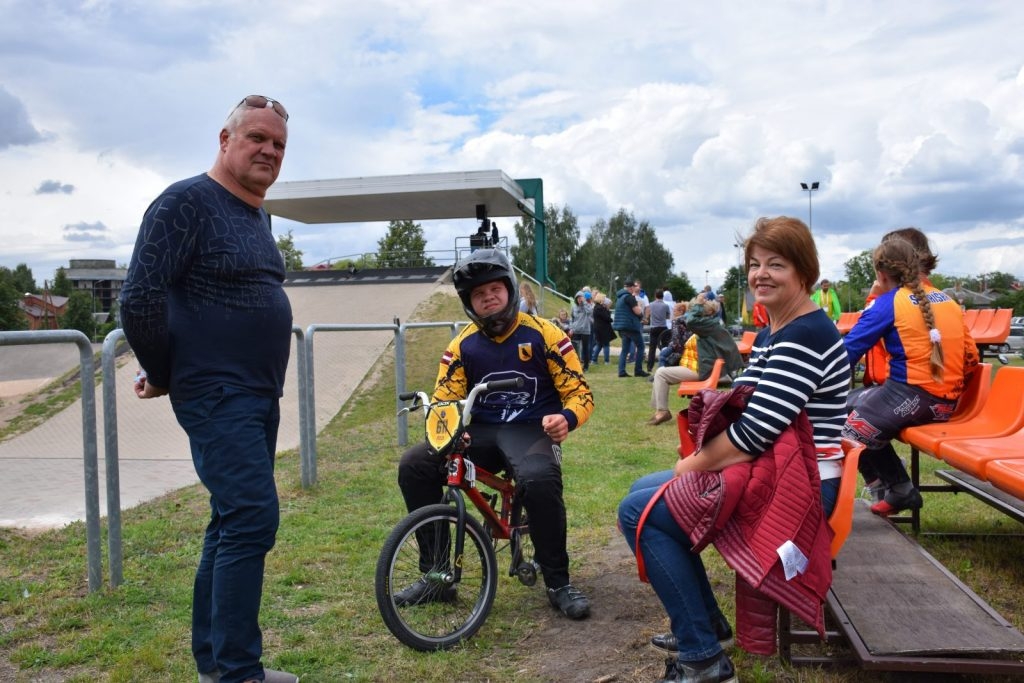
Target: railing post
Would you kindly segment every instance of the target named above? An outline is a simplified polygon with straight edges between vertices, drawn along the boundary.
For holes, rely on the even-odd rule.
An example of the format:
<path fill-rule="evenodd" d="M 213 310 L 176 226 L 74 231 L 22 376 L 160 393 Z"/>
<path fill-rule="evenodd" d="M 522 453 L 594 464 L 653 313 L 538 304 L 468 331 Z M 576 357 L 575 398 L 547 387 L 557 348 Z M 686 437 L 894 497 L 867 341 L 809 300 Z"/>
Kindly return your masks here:
<path fill-rule="evenodd" d="M 86 532 L 88 583 L 89 593 L 98 590 L 102 583 L 102 554 L 101 550 L 97 439 L 96 432 L 96 408 L 93 359 L 91 342 L 85 334 L 76 330 L 45 330 L 37 331 L 0 332 L 0 345 L 21 345 L 51 343 L 74 343 L 79 347 L 82 405 L 83 459 L 86 517 Z"/>
<path fill-rule="evenodd" d="M 118 587 L 123 581 L 123 560 L 122 527 L 120 504 L 119 450 L 117 424 L 116 377 L 116 350 L 117 342 L 124 337 L 123 330 L 119 328 L 110 332 L 104 339 L 101 358 L 104 431 L 104 454 L 106 473 L 106 489 L 108 528 L 108 557 L 110 576 L 109 583 L 112 588 Z"/>
<path fill-rule="evenodd" d="M 394 321 L 396 328 L 394 337 L 395 343 L 395 384 L 396 388 L 395 401 L 395 411 L 397 416 L 402 407 L 401 402 L 398 397 L 406 391 L 406 378 L 405 327 L 401 325 L 399 318 L 395 316 Z M 408 442 L 408 425 L 407 414 L 402 414 L 397 421 L 397 438 L 399 446 L 406 446 Z"/>

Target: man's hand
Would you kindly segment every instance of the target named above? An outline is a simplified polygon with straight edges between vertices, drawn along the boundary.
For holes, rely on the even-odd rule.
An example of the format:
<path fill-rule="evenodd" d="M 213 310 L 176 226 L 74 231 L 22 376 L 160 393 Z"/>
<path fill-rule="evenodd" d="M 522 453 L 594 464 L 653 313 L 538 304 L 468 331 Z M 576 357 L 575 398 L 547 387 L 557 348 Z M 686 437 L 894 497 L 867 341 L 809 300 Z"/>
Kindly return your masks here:
<path fill-rule="evenodd" d="M 567 437 L 569 432 L 568 423 L 564 415 L 558 413 L 544 416 L 542 420 L 542 427 L 547 435 L 556 443 L 562 443 Z"/>
<path fill-rule="evenodd" d="M 147 376 L 145 372 L 141 370 L 137 373 L 133 389 L 136 395 L 142 399 L 152 398 L 167 395 L 168 389 L 155 386 L 147 382 Z"/>

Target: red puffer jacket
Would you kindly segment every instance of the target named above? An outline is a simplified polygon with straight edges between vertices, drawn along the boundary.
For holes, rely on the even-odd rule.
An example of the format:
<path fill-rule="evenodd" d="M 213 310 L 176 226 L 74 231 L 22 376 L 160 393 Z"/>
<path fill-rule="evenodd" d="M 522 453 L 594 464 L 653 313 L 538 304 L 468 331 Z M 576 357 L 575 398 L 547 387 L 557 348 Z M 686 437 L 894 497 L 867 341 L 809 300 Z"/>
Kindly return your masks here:
<path fill-rule="evenodd" d="M 760 654 L 771 654 L 775 649 L 775 603 L 781 603 L 824 636 L 823 604 L 831 581 L 830 531 L 821 506 L 820 485 L 812 428 L 803 412 L 794 424 L 787 428 L 769 449 L 751 462 L 729 467 L 719 473 L 698 473 L 696 478 L 681 477 L 667 487 L 664 498 L 674 518 L 691 536 L 697 550 L 710 539 L 737 576 L 737 639 L 743 649 Z M 753 389 L 743 384 L 730 392 L 701 391 L 691 404 L 689 414 L 692 435 L 697 446 L 716 435 L 741 414 Z M 808 560 L 803 572 L 787 581 L 778 550 L 790 540 Z M 704 485 L 703 497 L 694 495 L 694 479 Z"/>

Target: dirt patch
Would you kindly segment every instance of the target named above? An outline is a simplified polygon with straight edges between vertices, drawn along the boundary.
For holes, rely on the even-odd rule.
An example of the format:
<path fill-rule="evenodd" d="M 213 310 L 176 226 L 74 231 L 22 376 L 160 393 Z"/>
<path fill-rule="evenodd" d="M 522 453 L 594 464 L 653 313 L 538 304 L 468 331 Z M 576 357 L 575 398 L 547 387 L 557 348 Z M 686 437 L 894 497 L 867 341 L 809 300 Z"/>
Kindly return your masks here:
<path fill-rule="evenodd" d="M 668 621 L 663 608 L 651 588 L 638 582 L 635 560 L 625 541 L 616 533 L 603 548 L 582 560 L 583 565 L 573 580 L 590 598 L 592 605 L 591 617 L 578 623 L 555 615 L 521 644 L 531 653 L 524 667 L 533 679 L 550 681 L 573 681 L 597 683 L 626 683 L 655 680 L 665 672 L 665 657 L 648 645 L 651 635 L 668 630 Z"/>

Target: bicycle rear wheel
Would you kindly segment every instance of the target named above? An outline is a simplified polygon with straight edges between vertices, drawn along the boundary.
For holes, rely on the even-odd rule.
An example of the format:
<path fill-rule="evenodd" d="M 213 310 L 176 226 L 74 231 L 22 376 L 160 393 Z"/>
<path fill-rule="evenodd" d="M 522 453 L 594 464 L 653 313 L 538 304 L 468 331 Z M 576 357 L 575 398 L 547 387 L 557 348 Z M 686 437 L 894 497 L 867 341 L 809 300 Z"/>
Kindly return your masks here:
<path fill-rule="evenodd" d="M 497 585 L 497 562 L 491 540 L 479 521 L 467 514 L 465 518 L 465 544 L 462 558 L 454 558 L 454 538 L 458 517 L 454 507 L 442 503 L 414 510 L 394 528 L 382 548 L 375 572 L 375 591 L 378 607 L 388 629 L 405 645 L 423 651 L 447 649 L 474 635 L 486 619 L 493 604 Z M 429 583 L 429 597 L 416 604 L 402 604 L 395 595 L 422 579 Z M 461 580 L 453 585 L 452 569 L 461 565 Z"/>

